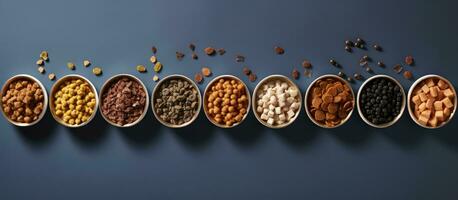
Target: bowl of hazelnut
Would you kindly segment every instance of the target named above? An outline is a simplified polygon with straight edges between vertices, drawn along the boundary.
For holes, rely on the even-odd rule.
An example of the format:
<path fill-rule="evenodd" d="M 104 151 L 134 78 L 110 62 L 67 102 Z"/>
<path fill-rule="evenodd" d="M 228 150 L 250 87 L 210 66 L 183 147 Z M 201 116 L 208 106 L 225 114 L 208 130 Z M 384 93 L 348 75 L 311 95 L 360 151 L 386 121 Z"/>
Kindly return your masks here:
<path fill-rule="evenodd" d="M 221 75 L 209 82 L 205 90 L 203 99 L 204 111 L 206 116 L 210 122 L 219 127 L 224 128 L 232 128 L 242 123 L 248 114 L 251 102 L 249 90 L 243 81 L 236 77 L 231 75 Z"/>
<path fill-rule="evenodd" d="M 0 105 L 4 116 L 11 124 L 22 127 L 27 126 L 31 126 L 39 122 L 44 116 L 47 110 L 48 98 L 46 90 L 40 81 L 32 76 L 24 74 L 20 74 L 12 77 L 6 81 L 2 88 L 2 102 Z"/>

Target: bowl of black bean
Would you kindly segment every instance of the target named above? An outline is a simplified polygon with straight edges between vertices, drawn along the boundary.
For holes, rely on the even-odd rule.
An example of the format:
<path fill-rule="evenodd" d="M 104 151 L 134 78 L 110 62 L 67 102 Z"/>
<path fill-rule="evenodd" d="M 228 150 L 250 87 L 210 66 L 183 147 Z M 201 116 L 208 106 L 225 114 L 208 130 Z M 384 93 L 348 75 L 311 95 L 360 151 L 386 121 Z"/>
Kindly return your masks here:
<path fill-rule="evenodd" d="M 360 88 L 357 95 L 357 109 L 360 116 L 366 123 L 373 127 L 380 128 L 385 128 L 390 126 L 397 122 L 401 117 L 404 111 L 406 103 L 406 96 L 402 85 L 395 79 L 387 75 L 376 75 L 364 81 Z"/>
<path fill-rule="evenodd" d="M 158 82 L 152 93 L 152 107 L 153 113 L 157 120 L 164 125 L 171 128 L 182 128 L 192 123 L 197 118 L 201 108 L 201 94 L 196 84 L 190 79 L 182 75 L 174 74 L 176 75 L 169 75 Z"/>

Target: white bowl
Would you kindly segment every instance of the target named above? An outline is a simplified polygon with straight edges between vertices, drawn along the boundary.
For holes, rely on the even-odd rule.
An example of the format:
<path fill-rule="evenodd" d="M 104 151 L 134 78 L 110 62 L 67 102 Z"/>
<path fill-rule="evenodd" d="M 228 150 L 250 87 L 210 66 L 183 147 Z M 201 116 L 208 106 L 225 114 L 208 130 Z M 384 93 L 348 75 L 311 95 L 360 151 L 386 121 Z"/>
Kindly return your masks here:
<path fill-rule="evenodd" d="M 401 84 L 395 79 L 390 76 L 386 75 L 376 75 L 369 78 L 365 81 L 364 81 L 359 89 L 357 96 L 357 101 L 356 101 L 358 112 L 363 121 L 369 125 L 376 128 L 386 128 L 396 123 L 402 116 L 405 109 L 406 103 L 406 95 L 404 90 Z M 360 104 L 360 96 L 363 89 L 365 88 L 366 84 L 370 82 L 372 80 L 377 79 L 380 78 L 384 78 L 392 80 L 395 84 L 399 86 L 403 97 L 402 98 L 402 103 L 400 113 L 391 121 L 387 123 L 383 124 L 374 124 L 371 122 L 363 115 Z"/>
<path fill-rule="evenodd" d="M 46 89 L 40 81 L 34 77 L 30 75 L 24 74 L 18 74 L 8 79 L 5 83 L 2 88 L 2 97 L 6 92 L 8 85 L 12 82 L 21 79 L 26 79 L 31 80 L 35 82 L 39 85 L 43 92 L 43 109 L 38 117 L 38 119 L 30 123 L 25 123 L 17 122 L 12 120 L 7 116 L 3 110 L 3 105 L 4 104 L 0 103 L 0 107 L 4 116 L 11 124 L 22 127 L 31 126 L 39 122 L 44 116 L 47 110 L 48 99 L 48 95 Z"/>
<path fill-rule="evenodd" d="M 117 80 L 121 78 L 126 77 L 137 82 L 142 86 L 146 96 L 145 107 L 144 105 L 143 113 L 133 122 L 127 124 L 121 125 L 118 124 L 113 122 L 104 115 L 102 111 L 102 105 L 99 106 L 99 110 L 103 118 L 109 123 L 114 126 L 123 128 L 127 127 L 131 127 L 137 124 L 145 117 L 148 110 L 149 104 L 149 94 L 144 84 L 140 79 L 133 75 L 129 74 L 119 74 L 113 76 L 106 80 L 102 87 L 100 91 L 99 97 L 101 98 L 101 105 L 103 102 L 103 95 L 106 91 L 110 85 L 112 83 Z"/>
<path fill-rule="evenodd" d="M 267 127 L 274 129 L 278 129 L 286 127 L 293 123 L 297 118 L 300 112 L 302 105 L 302 93 L 295 83 L 288 78 L 288 77 L 281 75 L 270 75 L 261 80 L 257 85 L 254 90 L 252 98 L 252 106 L 253 112 L 257 120 L 262 124 Z M 271 125 L 269 124 L 265 121 L 261 119 L 259 114 L 256 111 L 258 91 L 262 85 L 263 85 L 267 82 L 271 81 L 275 81 L 276 80 L 280 80 L 286 82 L 291 86 L 296 88 L 300 94 L 298 96 L 299 100 L 298 98 L 299 107 L 295 114 L 295 115 L 289 122 L 279 125 Z"/>
<path fill-rule="evenodd" d="M 433 74 L 429 74 L 421 77 L 415 81 L 412 85 L 409 90 L 407 99 L 408 103 L 407 103 L 409 114 L 413 121 L 420 126 L 426 128 L 430 129 L 434 129 L 442 127 L 448 123 L 449 122 L 450 122 L 453 117 L 456 110 L 457 104 L 457 99 L 456 94 L 457 94 L 454 87 L 451 83 L 451 82 L 441 76 Z M 425 80 L 430 78 L 433 78 L 440 79 L 446 82 L 452 90 L 455 95 L 454 101 L 454 106 L 453 111 L 452 111 L 448 120 L 440 125 L 435 127 L 427 126 L 420 124 L 416 118 L 415 114 L 413 110 L 414 108 L 411 102 L 410 101 L 412 97 L 413 90 L 418 86 L 418 84 Z"/>
<path fill-rule="evenodd" d="M 178 74 L 175 74 L 167 76 L 159 81 L 154 88 L 152 93 L 151 96 L 151 106 L 153 113 L 155 117 L 159 122 L 165 126 L 172 128 L 181 128 L 189 125 L 195 121 L 199 115 L 201 109 L 202 101 L 201 94 L 199 89 L 197 85 L 192 80 L 187 77 L 183 75 Z M 197 90 L 198 94 L 198 107 L 192 119 L 189 121 L 179 125 L 171 124 L 162 120 L 158 115 L 156 112 L 155 107 L 156 94 L 158 91 L 161 85 L 166 81 L 172 80 L 175 79 L 182 79 L 189 82 Z"/>
<path fill-rule="evenodd" d="M 82 127 L 86 125 L 92 121 L 96 114 L 98 109 L 99 99 L 97 91 L 94 85 L 86 78 L 80 75 L 76 74 L 71 74 L 63 77 L 56 81 L 52 87 L 50 94 L 50 100 L 49 107 L 52 115 L 55 120 L 59 123 L 67 127 L 72 128 L 77 128 Z M 54 99 L 55 94 L 58 90 L 60 85 L 69 80 L 73 80 L 74 79 L 80 79 L 88 83 L 91 89 L 94 94 L 96 102 L 93 112 L 89 119 L 87 121 L 77 125 L 72 125 L 64 122 L 60 117 L 55 114 L 55 110 Z"/>

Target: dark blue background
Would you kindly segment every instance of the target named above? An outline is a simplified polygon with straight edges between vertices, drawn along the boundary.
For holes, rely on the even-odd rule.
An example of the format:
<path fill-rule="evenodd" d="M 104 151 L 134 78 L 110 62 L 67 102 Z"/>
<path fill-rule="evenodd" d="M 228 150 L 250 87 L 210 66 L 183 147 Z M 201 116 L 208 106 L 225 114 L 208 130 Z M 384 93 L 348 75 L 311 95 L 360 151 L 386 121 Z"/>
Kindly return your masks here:
<path fill-rule="evenodd" d="M 161 126 L 150 112 L 138 126 L 128 129 L 118 129 L 107 124 L 99 114 L 88 126 L 78 129 L 68 129 L 57 124 L 49 113 L 34 127 L 20 128 L 9 125 L 4 118 L 0 118 L 0 199 L 179 199 L 439 199 L 458 199 L 458 141 L 456 116 L 446 127 L 436 130 L 427 130 L 415 125 L 406 111 L 400 121 L 390 128 L 379 130 L 366 126 L 355 111 L 350 121 L 338 129 L 328 130 L 313 126 L 302 109 L 300 116 L 290 127 L 280 130 L 270 130 L 258 123 L 252 113 L 241 126 L 226 131 L 212 126 L 202 113 L 196 122 L 187 128 L 174 130 Z M 234 62 L 237 52 L 246 56 L 246 62 L 257 74 L 260 79 L 274 73 L 289 75 L 293 68 L 301 69 L 300 63 L 305 59 L 310 59 L 314 65 L 312 78 L 302 77 L 296 81 L 304 93 L 309 83 L 318 76 L 339 71 L 328 64 L 330 56 L 338 60 L 347 74 L 359 72 L 368 77 L 358 65 L 359 58 L 366 53 L 377 60 L 381 59 L 389 66 L 385 69 L 373 67 L 376 72 L 393 75 L 408 89 L 412 83 L 393 73 L 391 66 L 402 61 L 405 55 L 412 54 L 416 60 L 416 66 L 407 68 L 417 77 L 432 73 L 443 75 L 457 86 L 458 22 L 457 1 L 436 0 L 408 1 L 389 0 L 381 1 L 347 0 L 296 1 L 214 1 L 206 0 L 180 1 L 172 0 L 104 1 L 84 0 L 72 1 L 50 0 L 31 1 L 17 0 L 0 0 L 0 79 L 2 83 L 14 74 L 25 73 L 37 76 L 50 89 L 52 82 L 36 71 L 35 63 L 41 50 L 49 50 L 51 62 L 46 65 L 48 72 L 55 72 L 58 78 L 73 72 L 65 68 L 68 61 L 77 63 L 76 73 L 85 75 L 99 88 L 107 78 L 118 73 L 131 73 L 141 78 L 151 91 L 153 87 L 152 70 L 146 74 L 138 74 L 135 69 L 136 64 L 146 64 L 150 68 L 151 45 L 155 45 L 159 48 L 158 57 L 165 67 L 160 76 L 176 73 L 192 76 L 204 65 L 211 66 L 215 75 L 234 74 L 247 81 L 241 70 L 244 65 Z M 380 53 L 370 50 L 348 54 L 343 49 L 343 41 L 357 36 L 381 44 L 386 51 Z M 98 78 L 80 64 L 87 57 L 95 64 L 103 67 L 104 75 Z M 223 56 L 207 57 L 200 51 L 207 46 L 224 47 L 228 53 Z M 191 60 L 187 45 L 193 41 L 199 49 L 200 60 Z M 273 53 L 273 45 L 283 46 L 286 50 L 285 55 L 279 56 Z M 183 62 L 177 61 L 174 54 L 177 49 L 187 54 Z M 257 83 L 247 83 L 252 90 Z M 209 78 L 199 88 L 204 88 Z M 355 93 L 360 83 L 354 85 Z"/>

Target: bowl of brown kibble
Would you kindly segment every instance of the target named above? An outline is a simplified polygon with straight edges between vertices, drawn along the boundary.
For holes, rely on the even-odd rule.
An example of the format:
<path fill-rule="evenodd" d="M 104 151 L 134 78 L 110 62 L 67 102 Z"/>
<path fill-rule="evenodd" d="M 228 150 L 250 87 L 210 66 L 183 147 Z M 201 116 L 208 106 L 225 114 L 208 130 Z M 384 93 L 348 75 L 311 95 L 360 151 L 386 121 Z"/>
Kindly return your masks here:
<path fill-rule="evenodd" d="M 313 81 L 308 88 L 305 95 L 304 101 L 306 113 L 312 122 L 321 127 L 326 128 L 335 128 L 340 126 L 346 122 L 351 116 L 354 109 L 355 96 L 350 84 L 342 78 L 336 75 L 329 74 L 321 76 Z"/>
<path fill-rule="evenodd" d="M 247 87 L 243 81 L 236 77 L 231 75 L 221 75 L 209 82 L 205 90 L 203 100 L 205 114 L 209 121 L 215 125 L 222 128 L 232 128 L 242 123 L 248 114 L 251 102 L 250 93 Z"/>
<path fill-rule="evenodd" d="M 151 105 L 154 115 L 159 122 L 165 126 L 172 128 L 181 128 L 189 125 L 197 119 L 201 108 L 201 95 L 197 85 L 190 79 L 182 75 L 174 74 L 166 77 L 159 81 L 153 90 L 151 97 Z"/>
<path fill-rule="evenodd" d="M 94 85 L 87 79 L 80 75 L 74 74 L 67 75 L 56 81 L 51 90 L 49 107 L 52 115 L 55 120 L 62 125 L 72 128 L 78 128 L 86 125 L 95 117 L 99 103 L 98 94 Z"/>
<path fill-rule="evenodd" d="M 20 74 L 12 77 L 6 81 L 2 88 L 2 102 L 0 105 L 4 116 L 11 124 L 22 127 L 34 125 L 40 121 L 44 116 L 47 108 L 48 98 L 46 90 L 40 81 L 32 76 L 24 74 Z"/>
<path fill-rule="evenodd" d="M 147 112 L 149 104 L 149 97 L 147 89 L 141 80 L 134 76 L 129 74 L 118 74 L 108 79 L 103 85 L 100 91 L 100 104 L 99 109 L 104 119 L 113 126 L 120 127 L 130 127 L 135 125 L 143 119 Z"/>
<path fill-rule="evenodd" d="M 456 110 L 457 99 L 456 96 L 456 92 L 450 81 L 441 76 L 432 74 L 430 75 L 426 75 L 415 81 L 409 90 L 408 95 L 408 108 L 411 118 L 419 125 L 425 128 L 432 129 L 439 128 L 447 124 L 452 118 Z"/>

